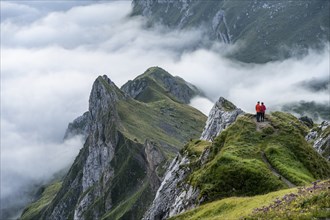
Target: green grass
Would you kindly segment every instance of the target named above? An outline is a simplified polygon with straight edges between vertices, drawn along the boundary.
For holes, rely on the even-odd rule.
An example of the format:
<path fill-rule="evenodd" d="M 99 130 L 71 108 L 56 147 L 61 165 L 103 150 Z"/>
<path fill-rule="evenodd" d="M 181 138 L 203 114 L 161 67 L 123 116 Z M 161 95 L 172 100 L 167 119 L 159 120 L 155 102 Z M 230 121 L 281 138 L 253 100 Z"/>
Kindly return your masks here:
<path fill-rule="evenodd" d="M 24 210 L 20 219 L 23 220 L 31 220 L 40 218 L 40 214 L 50 203 L 55 197 L 57 193 L 60 189 L 62 185 L 62 182 L 56 182 L 46 187 L 43 192 L 40 198 L 41 199 L 39 199 L 31 204 Z"/>
<path fill-rule="evenodd" d="M 102 219 L 116 220 L 120 219 L 128 212 L 132 209 L 132 207 L 138 200 L 147 188 L 148 184 L 148 181 L 146 181 L 140 188 L 140 189 L 133 194 L 128 198 L 120 203 L 118 206 L 111 210 L 112 211 L 108 213 L 103 216 Z"/>
<path fill-rule="evenodd" d="M 172 157 L 183 147 L 185 141 L 189 140 L 191 138 L 197 138 L 201 133 L 207 117 L 195 109 L 187 105 L 178 103 L 168 99 L 165 99 L 160 101 L 149 103 L 144 103 L 133 100 L 119 101 L 118 106 L 119 114 L 122 124 L 120 129 L 126 136 L 132 140 L 136 140 L 142 144 L 147 139 L 158 141 L 160 144 L 167 145 L 169 147 L 161 149 L 166 153 L 167 156 Z"/>
<path fill-rule="evenodd" d="M 207 220 L 230 219 L 230 220 L 239 219 L 244 216 L 246 216 L 252 213 L 253 209 L 257 208 L 261 206 L 269 204 L 278 197 L 284 196 L 286 194 L 291 192 L 298 191 L 295 189 L 288 189 L 270 193 L 265 195 L 261 195 L 252 197 L 236 197 L 228 198 L 202 205 L 197 208 L 176 216 L 169 219 L 172 220 L 187 220 L 185 219 L 194 220 L 201 220 L 199 219 Z"/>
<path fill-rule="evenodd" d="M 211 146 L 211 142 L 202 140 L 192 140 L 181 150 L 183 151 L 187 151 L 189 157 L 195 156 L 193 157 L 199 157 L 203 152 L 206 148 Z"/>
<path fill-rule="evenodd" d="M 176 85 L 186 89 L 187 86 L 182 79 L 173 77 L 166 71 L 158 67 L 152 67 L 132 81 L 142 80 L 146 84 L 146 88 L 134 99 L 127 99 L 119 100 L 117 107 L 121 123 L 120 131 L 124 133 L 127 137 L 140 143 L 144 143 L 146 139 L 154 140 L 164 147 L 161 149 L 167 157 L 171 158 L 183 147 L 185 142 L 190 139 L 199 137 L 203 129 L 207 117 L 197 110 L 188 105 L 182 103 L 170 92 L 165 84 L 164 80 L 169 79 L 174 80 Z"/>
<path fill-rule="evenodd" d="M 330 192 L 329 190 L 330 184 L 329 180 L 322 183 L 316 184 L 316 187 L 313 186 L 301 188 L 294 188 L 276 191 L 267 194 L 250 197 L 233 197 L 220 200 L 199 206 L 199 207 L 176 216 L 169 219 L 172 220 L 197 220 L 201 219 L 206 220 L 228 219 L 232 220 L 247 219 L 290 219 L 294 220 L 309 219 L 323 219 L 330 217 L 330 213 L 329 209 L 330 205 Z M 282 200 L 279 206 L 277 201 L 281 200 Z"/>
<path fill-rule="evenodd" d="M 286 184 L 272 173 L 268 166 L 264 161 L 261 155 L 264 153 L 272 166 L 279 173 L 293 183 L 297 185 L 305 185 L 317 179 L 324 179 L 330 177 L 330 164 L 323 158 L 305 141 L 304 137 L 308 131 L 308 128 L 292 115 L 280 112 L 276 112 L 267 116 L 267 124 L 261 125 L 257 130 L 257 125 L 253 116 L 248 114 L 241 116 L 229 127 L 218 136 L 211 145 L 210 150 L 210 156 L 207 163 L 203 166 L 198 163 L 191 163 L 192 172 L 186 181 L 201 190 L 200 197 L 204 197 L 204 201 L 211 201 L 227 197 L 236 196 L 249 196 L 266 193 L 281 189 L 287 188 Z M 201 149 L 199 145 L 207 146 L 207 143 L 193 141 L 189 143 L 187 149 L 188 155 L 195 155 L 198 150 L 193 151 L 192 149 Z M 195 157 L 191 157 L 193 162 Z M 201 155 L 200 151 L 197 155 Z"/>

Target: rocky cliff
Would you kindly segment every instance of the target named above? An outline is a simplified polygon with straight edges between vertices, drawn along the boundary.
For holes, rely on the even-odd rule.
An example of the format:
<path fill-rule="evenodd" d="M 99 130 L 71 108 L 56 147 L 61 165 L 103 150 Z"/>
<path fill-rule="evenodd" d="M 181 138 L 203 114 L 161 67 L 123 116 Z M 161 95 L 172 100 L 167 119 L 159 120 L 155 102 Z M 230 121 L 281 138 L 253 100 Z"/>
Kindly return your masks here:
<path fill-rule="evenodd" d="M 306 137 L 305 137 L 307 141 L 311 143 L 317 152 L 319 153 L 328 160 L 330 161 L 330 123 L 327 121 L 323 121 L 319 126 L 311 130 Z"/>
<path fill-rule="evenodd" d="M 97 78 L 94 82 L 89 101 L 89 111 L 69 125 L 65 136 L 80 134 L 86 135 L 86 142 L 63 181 L 56 195 L 48 205 L 43 205 L 41 210 L 25 210 L 25 213 L 34 213 L 34 215 L 23 215 L 25 219 L 33 218 L 50 219 L 138 219 L 142 217 L 159 187 L 169 160 L 182 148 L 184 143 L 190 138 L 199 136 L 206 118 L 203 114 L 189 106 L 184 104 L 164 90 L 156 90 L 164 86 L 153 79 L 153 83 L 146 86 L 144 93 L 145 102 L 131 98 L 132 90 L 121 91 L 106 75 Z M 180 94 L 180 89 L 176 89 L 174 94 Z M 168 86 L 172 88 L 171 82 L 167 82 Z M 142 81 L 147 76 L 140 76 Z M 153 77 L 158 77 L 156 72 Z M 157 91 L 157 96 L 153 93 Z"/>
<path fill-rule="evenodd" d="M 241 47 L 228 56 L 244 62 L 251 62 L 262 63 L 274 60 L 282 59 L 296 54 L 307 53 L 308 48 L 322 48 L 324 42 L 330 42 L 329 27 L 330 27 L 329 14 L 329 1 L 317 0 L 293 1 L 274 1 L 270 0 L 240 1 L 221 0 L 215 1 L 183 0 L 133 0 L 133 15 L 142 15 L 148 18 L 151 23 L 160 23 L 169 27 L 182 29 L 197 28 L 203 30 L 209 38 L 226 44 L 239 43 Z M 295 48 L 295 52 L 292 52 L 292 48 Z"/>
<path fill-rule="evenodd" d="M 243 114 L 244 112 L 229 101 L 225 99 L 221 96 L 217 102 L 216 102 L 211 110 L 203 132 L 200 138 L 202 140 L 211 141 L 220 134 L 221 131 L 223 130 L 235 121 L 238 115 Z"/>

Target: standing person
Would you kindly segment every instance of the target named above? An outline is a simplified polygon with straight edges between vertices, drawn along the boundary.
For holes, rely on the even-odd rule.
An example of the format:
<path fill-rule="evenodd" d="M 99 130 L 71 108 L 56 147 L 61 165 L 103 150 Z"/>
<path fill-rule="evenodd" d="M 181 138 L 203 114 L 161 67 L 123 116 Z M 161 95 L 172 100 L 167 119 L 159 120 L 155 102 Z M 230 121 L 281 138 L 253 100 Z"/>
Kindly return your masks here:
<path fill-rule="evenodd" d="M 258 100 L 256 107 L 255 106 L 256 110 L 256 116 L 257 122 L 260 122 L 261 110 L 261 106 L 259 101 Z"/>
<path fill-rule="evenodd" d="M 260 105 L 261 111 L 261 121 L 263 122 L 265 118 L 265 113 L 266 107 L 262 101 L 261 103 L 261 107 Z"/>

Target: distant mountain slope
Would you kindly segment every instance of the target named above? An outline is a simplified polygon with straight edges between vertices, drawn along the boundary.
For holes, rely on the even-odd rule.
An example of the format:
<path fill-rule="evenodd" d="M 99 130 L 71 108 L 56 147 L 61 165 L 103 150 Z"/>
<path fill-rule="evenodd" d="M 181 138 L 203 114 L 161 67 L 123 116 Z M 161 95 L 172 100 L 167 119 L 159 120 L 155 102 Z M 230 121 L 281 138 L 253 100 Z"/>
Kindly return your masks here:
<path fill-rule="evenodd" d="M 195 27 L 204 29 L 211 39 L 229 44 L 240 42 L 240 48 L 236 51 L 228 56 L 244 62 L 263 63 L 274 60 L 284 59 L 293 55 L 305 54 L 309 48 L 323 48 L 325 42 L 330 42 L 330 2 L 322 0 L 286 1 L 260 0 L 243 0 L 239 1 L 227 0 L 174 0 L 133 0 L 133 11 L 132 15 L 142 15 L 148 18 L 151 23 L 161 23 L 172 28 L 177 28 L 182 29 Z"/>
<path fill-rule="evenodd" d="M 89 110 L 80 120 L 76 120 L 70 125 L 67 134 L 87 134 L 87 140 L 62 183 L 61 187 L 54 198 L 50 202 L 42 197 L 39 201 L 25 210 L 22 219 L 32 219 L 36 217 L 43 219 L 138 219 L 142 217 L 146 209 L 150 204 L 160 183 L 162 177 L 167 166 L 167 161 L 177 153 L 189 139 L 200 135 L 207 117 L 197 110 L 170 97 L 161 84 L 155 81 L 145 87 L 144 97 L 154 97 L 152 93 L 157 91 L 157 98 L 147 99 L 143 102 L 132 98 L 126 93 L 122 91 L 106 76 L 100 76 L 94 82 L 89 101 Z M 47 201 L 46 205 L 41 201 Z M 142 75 L 141 78 L 147 77 Z"/>
<path fill-rule="evenodd" d="M 188 104 L 193 97 L 198 95 L 202 95 L 202 92 L 198 88 L 179 77 L 174 77 L 166 71 L 159 67 L 150 67 L 146 72 L 139 76 L 135 79 L 129 81 L 121 87 L 121 90 L 125 92 L 135 99 L 145 102 L 149 102 L 164 98 L 164 95 L 169 98 L 183 103 Z"/>

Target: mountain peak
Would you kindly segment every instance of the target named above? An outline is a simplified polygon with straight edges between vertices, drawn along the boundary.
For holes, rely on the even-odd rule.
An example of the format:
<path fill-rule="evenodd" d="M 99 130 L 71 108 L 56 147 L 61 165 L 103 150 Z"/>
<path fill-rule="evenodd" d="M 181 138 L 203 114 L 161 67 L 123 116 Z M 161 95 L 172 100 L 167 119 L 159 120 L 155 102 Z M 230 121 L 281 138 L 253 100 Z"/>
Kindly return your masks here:
<path fill-rule="evenodd" d="M 117 101 L 124 98 L 124 95 L 120 89 L 105 75 L 101 76 L 99 76 L 94 82 L 90 96 L 89 101 L 89 111 L 91 115 L 91 116 L 94 120 L 97 118 L 101 117 L 103 113 L 101 112 L 106 112 L 110 111 L 114 113 L 118 112 L 115 110 Z"/>
<path fill-rule="evenodd" d="M 199 89 L 186 81 L 179 77 L 175 77 L 163 69 L 159 67 L 152 67 L 147 69 L 144 73 L 132 80 L 123 85 L 121 89 L 133 98 L 145 102 L 149 102 L 158 101 L 164 99 L 169 98 L 175 101 L 183 103 L 188 104 L 193 97 L 197 95 L 201 95 L 202 93 Z"/>
<path fill-rule="evenodd" d="M 143 74 L 137 77 L 138 78 L 148 77 L 148 76 L 153 78 L 156 77 L 161 77 L 159 76 L 166 77 L 173 77 L 172 75 L 160 67 L 156 66 L 155 67 L 151 67 L 146 70 Z"/>

